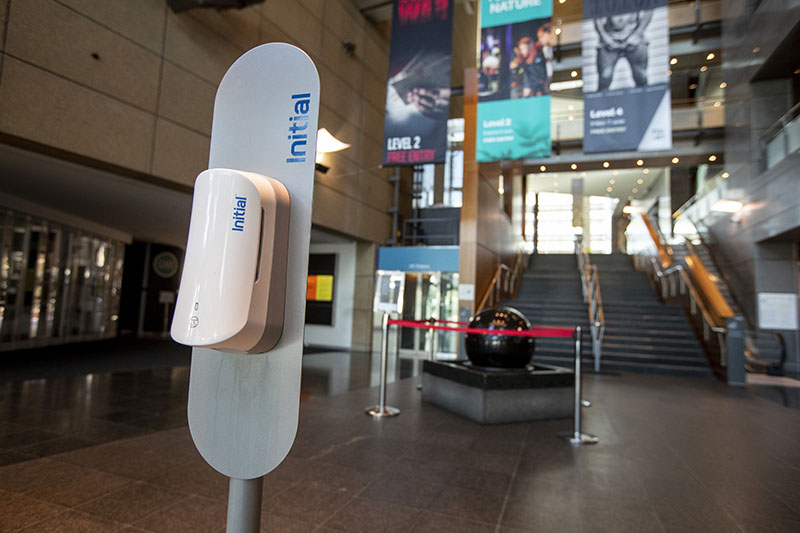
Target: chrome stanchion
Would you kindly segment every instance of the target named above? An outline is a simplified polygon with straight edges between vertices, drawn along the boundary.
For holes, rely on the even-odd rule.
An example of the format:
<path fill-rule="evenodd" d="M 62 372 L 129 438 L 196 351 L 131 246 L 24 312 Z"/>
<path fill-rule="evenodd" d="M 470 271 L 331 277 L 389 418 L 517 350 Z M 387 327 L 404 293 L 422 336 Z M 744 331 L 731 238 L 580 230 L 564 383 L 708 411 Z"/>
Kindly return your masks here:
<path fill-rule="evenodd" d="M 599 442 L 599 438 L 595 436 L 581 432 L 581 409 L 583 404 L 581 396 L 581 328 L 577 327 L 575 333 L 575 358 L 574 373 L 575 377 L 574 394 L 574 424 L 573 431 L 560 432 L 558 436 L 567 440 L 573 445 L 594 444 Z"/>
<path fill-rule="evenodd" d="M 388 358 L 388 326 L 389 314 L 384 312 L 382 318 L 382 335 L 380 376 L 379 391 L 379 404 L 366 409 L 366 414 L 373 416 L 375 418 L 379 418 L 395 416 L 399 414 L 399 409 L 392 407 L 386 406 L 386 389 Z"/>

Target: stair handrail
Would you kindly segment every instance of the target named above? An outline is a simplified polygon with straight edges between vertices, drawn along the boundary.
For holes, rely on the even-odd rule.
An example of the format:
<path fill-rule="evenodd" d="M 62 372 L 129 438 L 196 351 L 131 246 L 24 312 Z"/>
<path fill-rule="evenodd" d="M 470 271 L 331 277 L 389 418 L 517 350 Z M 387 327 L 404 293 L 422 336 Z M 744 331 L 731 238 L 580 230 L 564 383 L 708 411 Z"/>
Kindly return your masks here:
<path fill-rule="evenodd" d="M 504 263 L 500 263 L 496 268 L 489 284 L 485 290 L 479 303 L 474 314 L 480 313 L 488 305 L 495 306 L 504 296 L 509 297 L 514 297 L 518 291 L 522 270 L 527 267 L 527 260 L 528 256 L 523 251 L 519 251 L 512 267 L 510 267 Z"/>
<path fill-rule="evenodd" d="M 602 343 L 605 330 L 605 322 L 599 274 L 596 264 L 592 266 L 588 252 L 583 246 L 581 239 L 576 239 L 575 252 L 577 256 L 579 274 L 584 302 L 587 306 L 592 337 L 592 345 L 594 360 L 594 371 L 599 373 L 602 354 Z"/>
<path fill-rule="evenodd" d="M 676 262 L 672 256 L 671 249 L 667 252 L 667 248 L 662 242 L 663 237 L 653 225 L 646 214 L 640 214 L 653 241 L 656 254 L 634 256 L 635 265 L 638 270 L 651 271 L 654 278 L 659 280 L 661 291 L 661 298 L 665 301 L 669 296 L 677 297 L 679 292 L 681 296 L 688 296 L 690 314 L 701 319 L 703 331 L 703 340 L 709 343 L 711 332 L 716 333 L 720 355 L 719 365 L 723 368 L 727 368 L 727 327 L 725 318 L 715 315 L 705 303 L 705 299 L 701 296 L 702 292 L 682 264 Z M 665 264 L 664 257 L 669 257 L 669 262 Z"/>

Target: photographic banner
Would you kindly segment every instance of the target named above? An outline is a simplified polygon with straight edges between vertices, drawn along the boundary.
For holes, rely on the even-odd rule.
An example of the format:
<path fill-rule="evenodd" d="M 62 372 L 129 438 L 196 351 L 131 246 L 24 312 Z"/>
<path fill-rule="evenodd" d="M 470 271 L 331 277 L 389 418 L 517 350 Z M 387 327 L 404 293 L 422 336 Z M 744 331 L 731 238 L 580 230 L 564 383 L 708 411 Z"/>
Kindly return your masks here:
<path fill-rule="evenodd" d="M 477 136 L 477 161 L 482 162 L 547 157 L 551 154 L 550 115 L 550 85 L 553 69 L 552 65 L 554 37 L 552 25 L 552 0 L 481 0 L 481 34 L 478 89 L 479 93 Z"/>
<path fill-rule="evenodd" d="M 388 166 L 412 165 L 444 162 L 447 143 L 447 121 L 449 117 L 451 56 L 452 50 L 452 17 L 454 0 L 396 0 L 394 4 L 385 119 L 383 165 Z"/>
<path fill-rule="evenodd" d="M 593 0 L 583 2 L 583 31 L 584 153 L 593 153 L 630 150 L 643 151 L 669 150 L 672 146 L 671 117 L 671 99 L 669 81 L 669 36 L 667 0 Z"/>

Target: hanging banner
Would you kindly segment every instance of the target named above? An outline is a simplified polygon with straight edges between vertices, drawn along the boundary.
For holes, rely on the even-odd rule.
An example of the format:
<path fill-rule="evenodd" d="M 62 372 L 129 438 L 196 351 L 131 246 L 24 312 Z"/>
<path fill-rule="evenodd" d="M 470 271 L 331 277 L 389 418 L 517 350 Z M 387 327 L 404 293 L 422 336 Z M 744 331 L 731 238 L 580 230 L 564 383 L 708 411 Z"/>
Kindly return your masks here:
<path fill-rule="evenodd" d="M 479 75 L 479 94 L 477 136 L 477 160 L 481 162 L 546 157 L 551 155 L 550 114 L 550 85 L 553 69 L 552 64 L 554 36 L 552 25 L 552 0 L 482 0 L 481 5 L 481 33 Z"/>
<path fill-rule="evenodd" d="M 672 146 L 671 117 L 671 99 L 669 83 L 669 34 L 667 0 L 591 0 L 583 3 L 584 153 L 591 153 L 631 150 L 642 151 L 669 150 Z"/>
<path fill-rule="evenodd" d="M 444 162 L 447 143 L 447 121 L 449 117 L 451 57 L 452 49 L 452 16 L 454 0 L 395 0 L 393 8 L 392 33 L 385 117 L 383 166 L 413 165 Z"/>

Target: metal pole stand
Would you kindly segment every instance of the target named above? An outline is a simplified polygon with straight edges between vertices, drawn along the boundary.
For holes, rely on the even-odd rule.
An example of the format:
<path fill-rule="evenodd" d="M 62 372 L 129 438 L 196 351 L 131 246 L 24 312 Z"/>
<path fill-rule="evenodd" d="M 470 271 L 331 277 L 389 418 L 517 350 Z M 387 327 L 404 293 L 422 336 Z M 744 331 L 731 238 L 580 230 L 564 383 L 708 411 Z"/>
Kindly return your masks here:
<path fill-rule="evenodd" d="M 599 442 L 599 438 L 589 434 L 581 432 L 581 410 L 583 403 L 581 397 L 581 327 L 577 327 L 575 333 L 575 364 L 574 372 L 575 376 L 574 395 L 574 426 L 573 431 L 560 432 L 558 436 L 569 441 L 572 445 L 594 444 Z"/>
<path fill-rule="evenodd" d="M 226 532 L 231 533 L 257 533 L 260 529 L 261 508 L 263 484 L 263 477 L 251 479 L 244 479 L 230 478 L 227 523 Z"/>
<path fill-rule="evenodd" d="M 366 414 L 373 416 L 375 418 L 379 418 L 396 416 L 400 413 L 399 409 L 392 407 L 386 405 L 386 393 L 388 346 L 388 324 L 389 314 L 384 312 L 382 318 L 382 334 L 381 357 L 379 393 L 379 404 L 366 409 Z"/>

